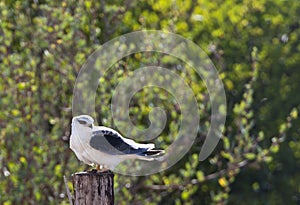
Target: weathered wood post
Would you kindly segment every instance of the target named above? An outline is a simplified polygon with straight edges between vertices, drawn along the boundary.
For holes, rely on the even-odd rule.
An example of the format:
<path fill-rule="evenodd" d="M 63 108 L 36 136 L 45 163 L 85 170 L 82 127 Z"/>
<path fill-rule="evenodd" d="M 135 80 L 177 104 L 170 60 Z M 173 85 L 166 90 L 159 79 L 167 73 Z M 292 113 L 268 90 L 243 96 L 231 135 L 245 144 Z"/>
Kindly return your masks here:
<path fill-rule="evenodd" d="M 72 175 L 73 179 L 74 195 L 74 205 L 114 205 L 114 191 L 113 186 L 114 188 L 113 182 L 114 174 L 110 171 L 100 172 L 93 171 L 89 172 L 82 172 L 76 173 Z"/>

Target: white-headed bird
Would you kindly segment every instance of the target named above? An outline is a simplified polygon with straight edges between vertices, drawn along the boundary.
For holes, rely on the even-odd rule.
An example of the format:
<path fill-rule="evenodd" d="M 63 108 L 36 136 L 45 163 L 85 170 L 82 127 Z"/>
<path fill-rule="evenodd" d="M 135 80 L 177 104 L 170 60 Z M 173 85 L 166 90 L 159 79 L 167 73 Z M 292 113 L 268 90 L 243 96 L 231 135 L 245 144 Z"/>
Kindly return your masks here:
<path fill-rule="evenodd" d="M 97 170 L 100 170 L 100 164 L 105 168 L 103 169 L 108 169 L 112 170 L 121 162 L 128 159 L 132 159 L 153 160 L 164 154 L 164 150 L 155 150 L 154 144 L 143 144 L 137 143 L 130 139 L 127 139 L 123 137 L 116 131 L 110 128 L 102 126 L 94 126 L 94 122 L 93 118 L 88 115 L 81 115 L 72 118 L 72 131 L 70 139 L 70 147 L 76 155 L 79 160 L 83 162 L 92 166 L 95 165 Z"/>

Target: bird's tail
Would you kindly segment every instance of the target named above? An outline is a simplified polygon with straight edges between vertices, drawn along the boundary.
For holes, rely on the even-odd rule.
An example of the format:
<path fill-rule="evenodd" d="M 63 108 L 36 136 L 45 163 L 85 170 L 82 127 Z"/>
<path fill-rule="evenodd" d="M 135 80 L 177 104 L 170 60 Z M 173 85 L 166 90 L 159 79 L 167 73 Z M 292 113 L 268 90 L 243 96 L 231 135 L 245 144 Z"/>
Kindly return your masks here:
<path fill-rule="evenodd" d="M 140 157 L 139 158 L 143 160 L 150 161 L 154 160 L 163 161 L 163 156 L 165 153 L 165 151 L 164 150 L 160 150 L 151 149 L 147 150 L 141 153 Z"/>
<path fill-rule="evenodd" d="M 157 157 L 158 157 L 164 154 L 166 152 L 163 150 L 158 150 L 150 149 L 152 150 L 148 150 L 142 153 L 146 156 Z"/>

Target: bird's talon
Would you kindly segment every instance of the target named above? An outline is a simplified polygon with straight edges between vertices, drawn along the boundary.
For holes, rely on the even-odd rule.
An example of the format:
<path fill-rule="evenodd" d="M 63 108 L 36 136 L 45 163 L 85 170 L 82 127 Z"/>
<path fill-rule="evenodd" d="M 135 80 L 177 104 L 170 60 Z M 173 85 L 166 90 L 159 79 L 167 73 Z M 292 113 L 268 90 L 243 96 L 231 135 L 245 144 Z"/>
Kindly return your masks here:
<path fill-rule="evenodd" d="M 109 169 L 105 167 L 100 165 L 96 165 L 96 169 L 92 169 L 96 172 L 100 172 L 100 173 L 108 171 Z"/>

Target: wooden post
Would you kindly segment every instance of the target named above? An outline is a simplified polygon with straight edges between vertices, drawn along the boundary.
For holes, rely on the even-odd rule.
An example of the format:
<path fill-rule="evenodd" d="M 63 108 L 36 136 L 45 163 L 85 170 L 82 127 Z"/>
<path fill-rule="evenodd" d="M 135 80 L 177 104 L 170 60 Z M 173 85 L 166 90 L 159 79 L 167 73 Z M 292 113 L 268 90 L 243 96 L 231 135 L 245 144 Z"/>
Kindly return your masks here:
<path fill-rule="evenodd" d="M 100 172 L 94 171 L 89 172 L 81 172 L 73 174 L 74 200 L 74 205 L 114 205 L 114 195 L 113 182 L 114 174 L 110 171 Z"/>

